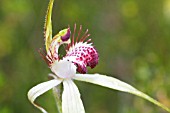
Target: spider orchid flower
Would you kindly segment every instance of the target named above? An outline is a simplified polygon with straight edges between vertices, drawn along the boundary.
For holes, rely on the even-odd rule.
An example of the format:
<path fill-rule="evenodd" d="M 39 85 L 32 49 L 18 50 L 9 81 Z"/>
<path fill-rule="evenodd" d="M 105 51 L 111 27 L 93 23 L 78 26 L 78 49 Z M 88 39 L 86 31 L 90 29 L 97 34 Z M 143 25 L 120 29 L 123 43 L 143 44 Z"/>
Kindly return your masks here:
<path fill-rule="evenodd" d="M 44 93 L 51 89 L 53 89 L 54 94 L 57 96 L 59 105 L 60 105 L 58 108 L 61 113 L 85 113 L 85 111 L 80 95 L 79 91 L 73 80 L 84 81 L 82 82 L 87 82 L 105 87 L 116 90 L 124 92 L 130 93 L 143 98 L 157 105 L 170 113 L 170 109 L 160 103 L 147 95 L 136 89 L 130 85 L 115 78 L 104 75 L 98 74 L 86 74 L 87 72 L 87 66 L 94 68 L 98 63 L 98 53 L 96 49 L 92 46 L 91 39 L 86 40 L 90 35 L 89 33 L 88 35 L 88 30 L 85 32 L 83 36 L 80 36 L 82 31 L 82 26 L 80 26 L 78 33 L 78 34 L 75 38 L 76 30 L 76 24 L 74 27 L 74 31 L 72 36 L 71 37 L 71 32 L 69 27 L 63 30 L 62 30 L 56 35 L 52 38 L 52 26 L 51 15 L 52 11 L 53 3 L 54 0 L 50 0 L 50 1 L 47 12 L 45 26 L 45 42 L 46 50 L 45 54 L 41 53 L 41 55 L 47 63 L 53 74 L 49 74 L 52 78 L 51 80 L 39 84 L 30 89 L 28 93 L 28 98 L 33 105 L 39 109 L 44 113 L 48 112 L 40 106 L 35 103 L 35 99 Z M 63 44 L 65 44 L 66 54 L 64 57 L 60 58 L 58 52 L 59 47 Z M 61 83 L 63 86 L 61 91 L 59 87 Z"/>

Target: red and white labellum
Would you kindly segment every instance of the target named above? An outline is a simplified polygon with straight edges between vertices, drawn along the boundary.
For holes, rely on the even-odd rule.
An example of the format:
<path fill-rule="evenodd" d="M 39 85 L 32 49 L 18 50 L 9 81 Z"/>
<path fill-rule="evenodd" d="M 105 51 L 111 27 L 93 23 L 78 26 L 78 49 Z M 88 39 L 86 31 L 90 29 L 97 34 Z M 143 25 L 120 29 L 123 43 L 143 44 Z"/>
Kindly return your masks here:
<path fill-rule="evenodd" d="M 89 67 L 94 68 L 98 63 L 98 54 L 95 48 L 90 44 L 79 42 L 80 43 L 76 43 L 74 47 L 69 49 L 69 50 L 66 55 L 66 58 L 74 63 L 77 67 L 77 71 L 80 73 L 87 73 L 87 66 L 91 66 Z"/>

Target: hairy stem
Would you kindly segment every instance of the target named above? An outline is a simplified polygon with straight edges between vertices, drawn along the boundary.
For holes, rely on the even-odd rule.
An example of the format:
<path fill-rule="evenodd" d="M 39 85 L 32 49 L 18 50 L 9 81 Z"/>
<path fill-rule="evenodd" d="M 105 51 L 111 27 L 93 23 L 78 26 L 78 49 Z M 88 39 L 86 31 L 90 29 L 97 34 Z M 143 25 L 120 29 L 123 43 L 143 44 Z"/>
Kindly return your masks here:
<path fill-rule="evenodd" d="M 59 85 L 53 88 L 53 92 L 56 103 L 58 110 L 59 113 L 62 113 L 62 94 L 63 88 L 62 84 Z"/>

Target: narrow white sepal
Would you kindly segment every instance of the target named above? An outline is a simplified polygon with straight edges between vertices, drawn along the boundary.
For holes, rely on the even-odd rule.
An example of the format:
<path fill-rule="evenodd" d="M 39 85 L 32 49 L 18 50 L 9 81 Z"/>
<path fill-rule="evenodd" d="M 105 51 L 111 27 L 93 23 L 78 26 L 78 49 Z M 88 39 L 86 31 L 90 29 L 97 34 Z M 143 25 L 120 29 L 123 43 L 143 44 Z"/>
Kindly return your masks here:
<path fill-rule="evenodd" d="M 159 102 L 142 92 L 136 89 L 130 85 L 115 78 L 104 75 L 96 74 L 76 74 L 74 77 L 75 80 L 83 81 L 99 85 L 113 89 L 124 92 L 130 93 L 143 98 L 151 102 L 169 112 L 170 112 L 170 109 L 165 106 Z"/>
<path fill-rule="evenodd" d="M 80 97 L 80 95 L 79 91 L 77 87 L 71 79 L 69 80 L 67 80 L 63 81 L 64 91 L 63 89 L 62 100 L 62 113 L 85 113 L 84 107 L 82 101 Z"/>
<path fill-rule="evenodd" d="M 28 97 L 28 98 L 33 105 L 39 109 L 44 113 L 47 113 L 47 111 L 43 109 L 43 108 L 38 105 L 34 103 L 35 99 L 44 93 L 56 86 L 62 82 L 62 80 L 58 79 L 55 79 L 45 82 L 39 84 L 35 86 L 29 90 L 27 95 Z"/>

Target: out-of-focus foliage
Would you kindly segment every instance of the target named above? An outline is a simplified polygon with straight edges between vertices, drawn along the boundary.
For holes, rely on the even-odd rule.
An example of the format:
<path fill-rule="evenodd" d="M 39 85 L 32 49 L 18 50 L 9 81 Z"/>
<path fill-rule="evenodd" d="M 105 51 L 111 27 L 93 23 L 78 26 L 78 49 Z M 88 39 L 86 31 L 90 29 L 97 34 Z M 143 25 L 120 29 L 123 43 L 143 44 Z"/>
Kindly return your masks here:
<path fill-rule="evenodd" d="M 116 77 L 131 84 L 146 93 L 157 99 L 170 108 L 170 35 L 170 0 L 151 0 L 147 1 L 137 0 L 56 0 L 54 4 L 53 17 L 53 36 L 60 30 L 68 26 L 68 24 L 72 27 L 75 23 L 83 25 L 84 29 L 88 28 L 95 46 L 99 52 L 100 58 L 99 64 L 95 69 L 91 70 L 89 68 L 89 73 L 93 73 L 97 72 Z M 47 66 L 41 58 L 37 51 L 40 47 L 44 48 L 43 35 L 44 18 L 49 0 L 1 0 L 0 3 L 0 113 L 39 113 L 39 111 L 31 105 L 27 98 L 27 91 L 33 86 L 48 79 L 47 76 L 50 71 Z M 78 84 L 87 113 L 164 113 L 164 111 L 156 106 L 140 98 L 126 94 L 85 83 L 75 82 Z M 50 113 L 56 113 L 57 111 L 52 93 L 50 91 L 39 98 L 37 102 L 42 104 Z"/>

